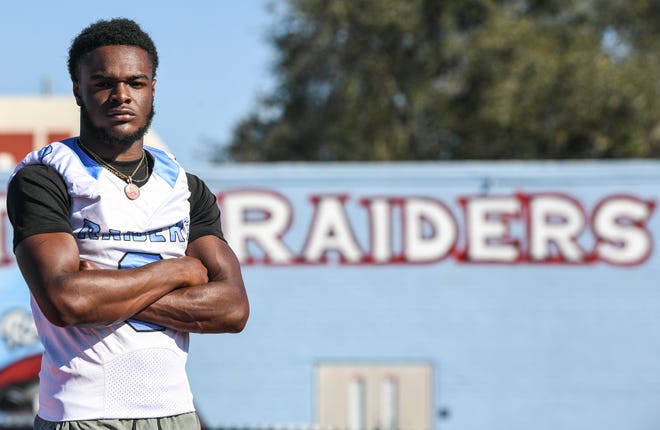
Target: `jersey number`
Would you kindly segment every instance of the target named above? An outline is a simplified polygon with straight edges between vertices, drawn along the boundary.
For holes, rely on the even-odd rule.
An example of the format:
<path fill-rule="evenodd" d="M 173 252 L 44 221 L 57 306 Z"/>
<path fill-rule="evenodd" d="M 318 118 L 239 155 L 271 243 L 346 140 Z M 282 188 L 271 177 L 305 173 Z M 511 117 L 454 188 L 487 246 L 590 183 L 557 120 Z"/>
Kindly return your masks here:
<path fill-rule="evenodd" d="M 155 261 L 162 260 L 162 256 L 160 254 L 133 252 L 127 252 L 118 263 L 119 269 L 124 269 L 140 267 L 144 265 Z M 125 322 L 138 332 L 165 331 L 165 327 L 155 324 L 130 318 Z"/>

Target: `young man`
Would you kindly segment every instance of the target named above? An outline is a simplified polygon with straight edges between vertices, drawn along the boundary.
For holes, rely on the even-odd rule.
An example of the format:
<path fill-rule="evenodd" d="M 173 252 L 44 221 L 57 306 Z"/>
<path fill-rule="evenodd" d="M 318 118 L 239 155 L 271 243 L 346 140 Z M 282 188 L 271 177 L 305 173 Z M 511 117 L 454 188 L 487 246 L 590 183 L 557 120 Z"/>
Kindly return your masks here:
<path fill-rule="evenodd" d="M 93 23 L 75 38 L 69 50 L 69 66 L 75 99 L 80 108 L 80 136 L 56 142 L 27 156 L 16 169 L 8 187 L 7 201 L 9 217 L 14 229 L 14 248 L 17 261 L 31 293 L 32 309 L 44 350 L 40 379 L 39 411 L 34 423 L 36 429 L 166 429 L 199 429 L 185 368 L 189 333 L 214 333 L 241 332 L 247 322 L 249 307 L 238 261 L 223 238 L 216 198 L 199 178 L 185 172 L 169 153 L 143 146 L 143 138 L 152 120 L 158 58 L 152 39 L 134 22 L 123 18 Z"/>

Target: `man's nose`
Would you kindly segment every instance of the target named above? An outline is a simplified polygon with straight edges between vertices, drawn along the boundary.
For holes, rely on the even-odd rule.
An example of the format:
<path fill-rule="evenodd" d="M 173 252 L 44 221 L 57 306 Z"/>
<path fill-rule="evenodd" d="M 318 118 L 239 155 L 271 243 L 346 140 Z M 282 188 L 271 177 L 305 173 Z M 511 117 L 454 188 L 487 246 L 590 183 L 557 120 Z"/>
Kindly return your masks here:
<path fill-rule="evenodd" d="M 123 82 L 116 83 L 116 85 L 111 96 L 112 100 L 116 101 L 119 104 L 130 103 L 131 99 L 129 85 Z"/>

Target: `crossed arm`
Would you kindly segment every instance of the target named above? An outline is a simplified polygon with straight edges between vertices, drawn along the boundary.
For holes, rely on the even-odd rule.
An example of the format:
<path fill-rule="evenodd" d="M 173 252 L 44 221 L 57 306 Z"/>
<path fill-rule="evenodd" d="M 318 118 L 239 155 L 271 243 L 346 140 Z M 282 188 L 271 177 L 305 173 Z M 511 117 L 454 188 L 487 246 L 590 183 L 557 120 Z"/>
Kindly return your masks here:
<path fill-rule="evenodd" d="M 245 325 L 249 314 L 249 306 L 238 262 L 233 252 L 225 242 L 214 236 L 203 236 L 190 243 L 184 257 L 157 261 L 138 268 L 117 270 L 103 270 L 88 262 L 81 261 L 76 241 L 69 233 L 44 233 L 25 238 L 16 248 L 17 261 L 25 279 L 39 307 L 49 321 L 58 326 L 95 326 L 112 324 L 132 317 L 182 331 L 202 333 L 240 332 Z"/>

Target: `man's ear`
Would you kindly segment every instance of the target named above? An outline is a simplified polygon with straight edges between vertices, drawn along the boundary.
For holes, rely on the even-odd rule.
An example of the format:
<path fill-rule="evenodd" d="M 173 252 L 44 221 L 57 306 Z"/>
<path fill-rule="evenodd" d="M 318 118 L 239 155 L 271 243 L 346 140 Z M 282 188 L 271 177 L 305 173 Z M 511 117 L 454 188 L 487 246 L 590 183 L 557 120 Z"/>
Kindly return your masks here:
<path fill-rule="evenodd" d="M 81 106 L 80 89 L 78 82 L 73 82 L 72 88 L 74 97 L 75 97 L 76 103 L 79 106 Z"/>
<path fill-rule="evenodd" d="M 157 80 L 156 79 L 152 79 L 152 95 L 156 96 L 155 95 L 156 91 L 156 84 Z"/>

